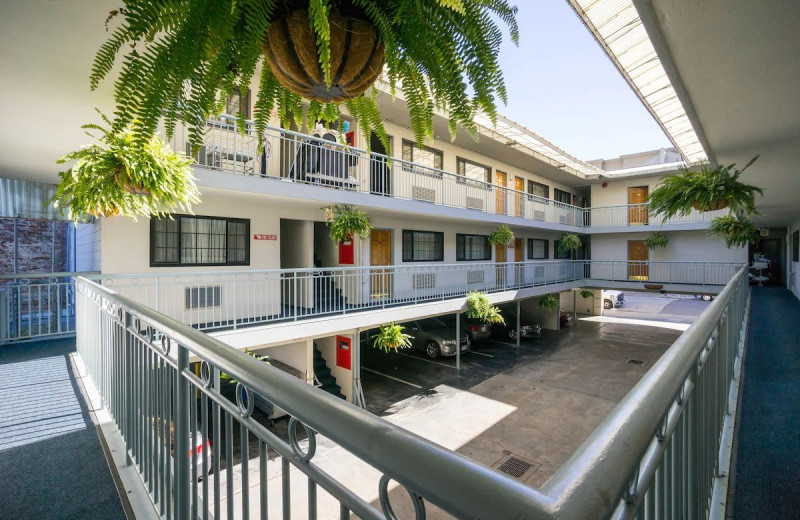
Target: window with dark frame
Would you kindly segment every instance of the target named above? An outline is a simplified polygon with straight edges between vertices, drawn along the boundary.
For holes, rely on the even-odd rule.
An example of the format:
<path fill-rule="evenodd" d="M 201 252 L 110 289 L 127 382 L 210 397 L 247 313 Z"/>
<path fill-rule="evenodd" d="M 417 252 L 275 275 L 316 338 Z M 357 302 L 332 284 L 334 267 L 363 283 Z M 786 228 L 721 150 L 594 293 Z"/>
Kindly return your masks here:
<path fill-rule="evenodd" d="M 457 173 L 462 176 L 468 179 L 485 183 L 491 183 L 491 167 L 487 166 L 457 156 Z"/>
<path fill-rule="evenodd" d="M 549 259 L 549 240 L 541 239 L 534 239 L 530 238 L 532 239 L 528 239 L 528 253 L 527 257 L 532 260 L 541 259 Z"/>
<path fill-rule="evenodd" d="M 547 199 L 549 198 L 549 186 L 528 179 L 528 192 L 529 194 Z"/>
<path fill-rule="evenodd" d="M 554 194 L 553 199 L 558 202 L 566 204 L 571 204 L 572 200 L 572 195 L 568 192 L 554 188 Z"/>
<path fill-rule="evenodd" d="M 249 265 L 250 242 L 249 237 L 250 221 L 246 219 L 238 219 L 219 217 L 173 215 L 173 218 L 151 219 L 151 266 L 244 265 Z"/>
<path fill-rule="evenodd" d="M 404 161 L 415 163 L 423 166 L 440 170 L 443 168 L 443 152 L 437 149 L 424 146 L 420 148 L 412 141 L 402 139 L 402 157 Z"/>
<path fill-rule="evenodd" d="M 443 261 L 443 232 L 435 232 L 408 230 L 403 230 L 403 249 L 402 254 L 404 262 Z"/>
<path fill-rule="evenodd" d="M 235 116 L 241 113 L 245 119 L 250 119 L 251 115 L 250 110 L 250 92 L 249 88 L 243 96 L 239 87 L 234 87 L 226 101 L 226 114 Z"/>
<path fill-rule="evenodd" d="M 485 235 L 456 234 L 456 261 L 463 261 L 491 260 L 491 246 L 488 239 L 489 237 Z"/>
<path fill-rule="evenodd" d="M 559 247 L 560 241 L 555 239 L 554 244 L 554 259 L 572 259 L 572 252 L 568 251 L 562 252 L 564 253 L 559 252 Z"/>

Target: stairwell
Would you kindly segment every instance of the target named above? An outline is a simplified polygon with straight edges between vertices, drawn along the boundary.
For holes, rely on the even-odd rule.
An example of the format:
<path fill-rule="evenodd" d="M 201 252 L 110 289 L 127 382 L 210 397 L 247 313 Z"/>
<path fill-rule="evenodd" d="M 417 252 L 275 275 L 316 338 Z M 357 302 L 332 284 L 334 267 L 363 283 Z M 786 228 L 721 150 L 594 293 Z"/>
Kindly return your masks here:
<path fill-rule="evenodd" d="M 313 367 L 315 376 L 319 383 L 321 389 L 333 395 L 342 399 L 346 398 L 341 392 L 341 387 L 337 384 L 336 380 L 316 344 L 315 342 L 313 350 Z"/>

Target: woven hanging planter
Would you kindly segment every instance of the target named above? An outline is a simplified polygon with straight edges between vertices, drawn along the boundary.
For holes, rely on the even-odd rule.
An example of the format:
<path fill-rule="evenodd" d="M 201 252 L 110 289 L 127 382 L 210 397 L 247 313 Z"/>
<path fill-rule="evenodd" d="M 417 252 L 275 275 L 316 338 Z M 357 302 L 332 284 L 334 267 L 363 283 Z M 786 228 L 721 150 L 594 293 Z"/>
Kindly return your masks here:
<path fill-rule="evenodd" d="M 285 17 L 274 20 L 267 31 L 261 49 L 273 73 L 279 82 L 290 91 L 302 97 L 323 102 L 339 102 L 359 96 L 373 84 L 383 70 L 385 45 L 380 41 L 377 28 L 369 22 L 331 12 L 329 16 L 330 30 L 330 62 L 331 84 L 330 89 L 325 83 L 316 44 L 316 37 L 311 28 L 307 10 L 296 10 Z"/>
<path fill-rule="evenodd" d="M 729 201 L 726 199 L 720 199 L 709 205 L 704 207 L 695 201 L 692 205 L 693 208 L 697 210 L 702 212 L 715 211 L 723 209 L 728 207 Z"/>

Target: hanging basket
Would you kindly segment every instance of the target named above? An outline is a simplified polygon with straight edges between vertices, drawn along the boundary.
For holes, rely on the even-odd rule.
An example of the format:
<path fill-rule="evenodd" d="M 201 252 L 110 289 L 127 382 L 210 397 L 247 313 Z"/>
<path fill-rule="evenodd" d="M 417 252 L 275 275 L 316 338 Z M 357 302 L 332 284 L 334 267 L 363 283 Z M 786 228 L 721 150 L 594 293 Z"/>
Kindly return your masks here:
<path fill-rule="evenodd" d="M 331 12 L 329 16 L 330 34 L 330 64 L 331 84 L 330 89 L 325 83 L 316 44 L 316 37 L 310 26 L 308 10 L 295 10 L 285 17 L 273 20 L 262 43 L 261 50 L 274 75 L 282 85 L 292 92 L 302 97 L 323 102 L 339 102 L 359 96 L 373 84 L 383 70 L 385 45 L 380 41 L 377 28 L 369 22 Z"/>
<path fill-rule="evenodd" d="M 720 199 L 706 206 L 703 206 L 697 202 L 692 203 L 692 207 L 696 210 L 702 212 L 717 211 L 728 207 L 729 203 L 728 199 Z"/>

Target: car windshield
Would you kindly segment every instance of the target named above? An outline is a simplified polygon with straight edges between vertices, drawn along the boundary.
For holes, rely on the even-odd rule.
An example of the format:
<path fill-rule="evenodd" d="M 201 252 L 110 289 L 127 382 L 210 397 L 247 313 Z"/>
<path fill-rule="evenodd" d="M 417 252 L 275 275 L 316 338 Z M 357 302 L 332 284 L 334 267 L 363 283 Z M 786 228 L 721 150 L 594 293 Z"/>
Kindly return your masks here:
<path fill-rule="evenodd" d="M 422 330 L 432 330 L 440 328 L 445 327 L 445 325 L 440 319 L 436 318 L 427 318 L 417 322 Z"/>

